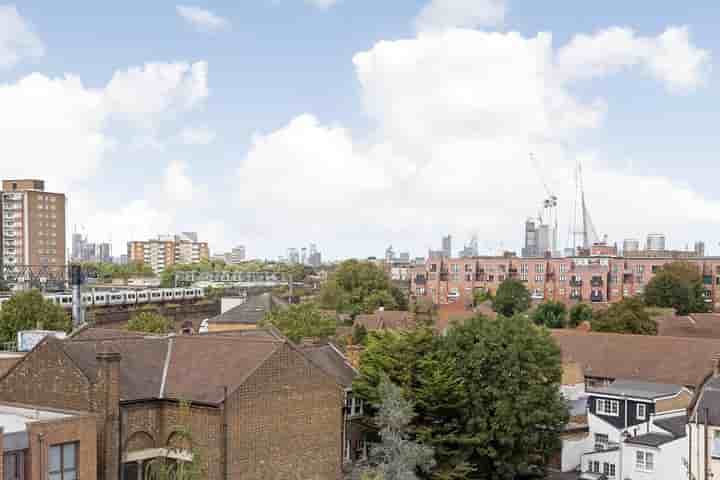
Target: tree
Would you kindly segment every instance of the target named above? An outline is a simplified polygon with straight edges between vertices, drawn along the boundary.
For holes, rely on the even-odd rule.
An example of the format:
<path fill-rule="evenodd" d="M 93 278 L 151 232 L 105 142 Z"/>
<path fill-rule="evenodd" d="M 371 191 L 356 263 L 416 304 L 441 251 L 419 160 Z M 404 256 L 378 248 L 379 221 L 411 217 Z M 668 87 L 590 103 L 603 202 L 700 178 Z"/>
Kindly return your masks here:
<path fill-rule="evenodd" d="M 323 312 L 314 303 L 292 304 L 286 309 L 270 312 L 266 316 L 263 320 L 262 325 L 272 325 L 279 329 L 284 335 L 294 342 L 298 342 L 306 337 L 329 337 L 335 334 L 337 327 L 337 321 L 335 317 Z"/>
<path fill-rule="evenodd" d="M 407 298 L 398 288 L 392 286 L 384 271 L 374 263 L 349 260 L 340 264 L 323 286 L 320 293 L 320 302 L 323 307 L 345 313 L 349 313 L 354 316 L 361 313 L 372 313 L 381 306 L 388 310 L 407 308 Z"/>
<path fill-rule="evenodd" d="M 414 416 L 413 404 L 403 397 L 401 388 L 384 379 L 379 386 L 379 391 L 382 399 L 376 417 L 376 423 L 381 427 L 380 434 L 381 442 L 371 448 L 371 460 L 377 464 L 365 477 L 381 480 L 417 480 L 419 472 L 428 472 L 435 464 L 433 449 L 411 439 L 409 427 Z"/>
<path fill-rule="evenodd" d="M 481 304 L 487 301 L 492 301 L 492 296 L 490 291 L 483 289 L 475 289 L 473 293 L 473 306 L 477 307 Z"/>
<path fill-rule="evenodd" d="M 568 325 L 573 328 L 578 326 L 586 321 L 588 322 L 592 321 L 593 316 L 593 312 L 592 307 L 584 303 L 578 303 L 570 309 Z"/>
<path fill-rule="evenodd" d="M 522 282 L 513 279 L 509 279 L 502 282 L 499 287 L 493 300 L 493 310 L 506 317 L 511 317 L 516 314 L 526 311 L 530 306 L 531 299 L 529 291 Z"/>
<path fill-rule="evenodd" d="M 129 320 L 126 329 L 130 331 L 159 334 L 165 334 L 173 331 L 174 327 L 173 323 L 167 318 L 155 312 L 149 311 L 144 311 L 136 314 Z"/>
<path fill-rule="evenodd" d="M 649 335 L 656 335 L 658 327 L 656 322 L 645 309 L 644 303 L 640 299 L 634 298 L 627 298 L 610 306 L 607 310 L 595 313 L 591 325 L 593 331 L 604 332 L 636 334 Z"/>
<path fill-rule="evenodd" d="M 436 464 L 432 473 L 434 478 L 450 479 L 475 478 L 503 480 L 542 470 L 559 445 L 558 440 L 567 419 L 567 410 L 559 391 L 561 375 L 560 351 L 547 330 L 534 326 L 525 316 L 515 316 L 512 321 L 496 321 L 480 315 L 461 325 L 452 326 L 445 337 L 435 337 L 423 331 L 371 333 L 360 363 L 360 374 L 353 386 L 354 391 L 374 405 L 383 397 L 379 387 L 384 374 L 403 391 L 403 397 L 415 405 L 416 415 L 410 425 L 410 430 L 415 439 L 434 448 Z"/>
<path fill-rule="evenodd" d="M 686 315 L 690 313 L 706 312 L 708 308 L 703 296 L 704 291 L 703 278 L 696 266 L 686 262 L 673 262 L 662 267 L 647 284 L 645 291 L 644 298 L 647 305 L 665 308 L 674 308 L 679 315 Z"/>
<path fill-rule="evenodd" d="M 72 326 L 70 316 L 63 308 L 52 301 L 44 298 L 38 289 L 15 293 L 7 302 L 3 303 L 0 313 L 0 339 L 4 342 L 16 341 L 18 331 L 36 329 L 53 330 L 69 332 Z"/>
<path fill-rule="evenodd" d="M 365 345 L 367 341 L 368 332 L 365 326 L 361 324 L 357 324 L 353 326 L 352 335 L 352 341 L 353 345 Z"/>
<path fill-rule="evenodd" d="M 566 306 L 561 302 L 553 301 L 549 301 L 543 303 L 536 308 L 531 317 L 533 321 L 536 325 L 543 325 L 549 328 L 565 328 L 566 324 L 567 312 Z"/>

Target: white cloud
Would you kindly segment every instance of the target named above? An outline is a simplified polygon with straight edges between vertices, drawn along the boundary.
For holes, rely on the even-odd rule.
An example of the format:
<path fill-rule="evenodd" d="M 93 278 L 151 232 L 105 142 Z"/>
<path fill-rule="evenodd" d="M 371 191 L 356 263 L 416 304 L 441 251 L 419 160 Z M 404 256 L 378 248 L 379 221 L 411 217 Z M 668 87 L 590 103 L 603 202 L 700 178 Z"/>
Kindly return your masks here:
<path fill-rule="evenodd" d="M 418 30 L 422 31 L 435 30 L 443 30 L 448 28 L 461 27 L 471 28 L 485 26 L 496 26 L 503 23 L 506 13 L 506 0 L 431 0 L 421 11 L 415 20 L 415 24 Z"/>
<path fill-rule="evenodd" d="M 44 45 L 30 26 L 20 15 L 17 9 L 14 5 L 0 5 L 0 68 L 13 66 L 24 57 L 40 57 L 44 55 L 45 51 Z"/>
<path fill-rule="evenodd" d="M 640 67 L 666 85 L 669 90 L 692 90 L 704 84 L 710 69 L 710 52 L 697 47 L 690 42 L 688 27 L 670 27 L 656 37 L 639 36 L 630 28 L 613 27 L 590 35 L 581 34 L 576 36 L 558 52 L 557 61 L 561 75 L 568 80 L 572 80 L 602 76 L 633 67 Z"/>
<path fill-rule="evenodd" d="M 341 0 L 305 0 L 306 3 L 312 6 L 322 9 L 327 9 L 337 4 Z"/>
<path fill-rule="evenodd" d="M 180 132 L 179 139 L 181 143 L 188 145 L 207 145 L 213 143 L 216 138 L 216 133 L 207 127 L 203 126 L 197 127 L 186 127 Z"/>
<path fill-rule="evenodd" d="M 196 190 L 193 181 L 187 172 L 187 165 L 179 161 L 171 161 L 168 165 L 165 171 L 162 182 L 162 190 L 166 199 L 171 202 L 184 203 L 192 202 Z"/>
<path fill-rule="evenodd" d="M 286 245 L 311 237 L 322 244 L 339 243 L 369 253 L 391 242 L 417 246 L 419 237 L 432 240 L 447 232 L 465 235 L 477 230 L 482 238 L 515 247 L 519 242 L 523 219 L 536 214 L 546 193 L 527 154 L 534 151 L 546 176 L 561 200 L 561 221 L 569 212 L 575 190 L 572 182 L 579 132 L 601 128 L 607 106 L 603 100 L 583 101 L 568 89 L 569 82 L 580 78 L 568 76 L 548 33 L 528 38 L 516 33 L 490 33 L 474 30 L 451 29 L 445 31 L 425 32 L 412 39 L 380 42 L 368 51 L 357 54 L 354 61 L 366 110 L 379 128 L 369 139 L 357 139 L 343 127 L 322 125 L 313 115 L 300 115 L 277 131 L 257 136 L 239 168 L 236 203 L 244 220 L 243 229 L 269 243 L 280 237 Z M 668 178 L 624 174 L 612 161 L 586 160 L 587 198 L 599 229 L 615 238 L 662 228 L 680 229 L 690 224 L 711 224 L 720 220 L 720 206 Z M 612 66 L 592 75 L 606 75 L 616 69 Z"/>
<path fill-rule="evenodd" d="M 198 7 L 179 5 L 176 8 L 177 13 L 188 23 L 193 26 L 196 30 L 204 32 L 215 32 L 225 30 L 230 27 L 230 22 L 226 19 L 217 15 L 210 11 Z"/>
<path fill-rule="evenodd" d="M 209 95 L 207 83 L 208 67 L 206 62 L 201 61 L 191 64 L 183 62 L 177 63 L 148 63 L 141 67 L 133 67 L 127 70 L 116 72 L 104 90 L 104 101 L 109 112 L 122 116 L 139 125 L 148 126 L 157 120 L 158 116 L 173 112 L 192 109 L 202 103 Z"/>

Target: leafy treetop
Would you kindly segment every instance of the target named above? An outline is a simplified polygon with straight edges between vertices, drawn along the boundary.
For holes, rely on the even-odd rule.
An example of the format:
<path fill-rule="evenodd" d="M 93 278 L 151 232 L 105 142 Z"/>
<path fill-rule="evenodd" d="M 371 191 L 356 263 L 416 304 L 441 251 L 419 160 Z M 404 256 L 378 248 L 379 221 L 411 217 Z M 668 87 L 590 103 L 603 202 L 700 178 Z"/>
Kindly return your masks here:
<path fill-rule="evenodd" d="M 646 305 L 665 308 L 674 308 L 679 315 L 706 312 L 708 308 L 703 296 L 704 291 L 703 278 L 696 266 L 686 262 L 674 262 L 663 266 L 661 270 L 655 274 L 646 287 L 644 297 Z"/>
<path fill-rule="evenodd" d="M 495 297 L 493 299 L 493 310 L 506 317 L 511 317 L 516 314 L 524 312 L 529 309 L 531 300 L 529 291 L 523 283 L 514 279 L 507 279 L 501 283 L 497 290 Z"/>
<path fill-rule="evenodd" d="M 63 308 L 52 301 L 44 298 L 38 289 L 15 293 L 7 302 L 3 303 L 0 313 L 0 339 L 5 342 L 15 341 L 18 331 L 35 329 L 54 330 L 69 332 L 72 326 L 70 316 Z"/>
<path fill-rule="evenodd" d="M 644 303 L 639 298 L 631 297 L 611 305 L 606 311 L 595 312 L 591 325 L 593 331 L 604 332 L 651 335 L 657 335 L 658 327 L 656 321 L 651 318 L 650 314 L 646 311 Z"/>
<path fill-rule="evenodd" d="M 127 330 L 148 333 L 163 334 L 170 333 L 174 328 L 172 321 L 165 317 L 155 312 L 146 311 L 144 312 L 139 312 L 130 319 L 126 327 Z"/>
<path fill-rule="evenodd" d="M 294 342 L 298 342 L 306 337 L 318 338 L 326 338 L 334 335 L 337 328 L 337 321 L 335 317 L 322 311 L 314 303 L 304 303 L 287 306 L 287 308 L 274 311 L 268 313 L 262 323 L 264 326 L 270 324 L 277 328 L 287 337 Z"/>

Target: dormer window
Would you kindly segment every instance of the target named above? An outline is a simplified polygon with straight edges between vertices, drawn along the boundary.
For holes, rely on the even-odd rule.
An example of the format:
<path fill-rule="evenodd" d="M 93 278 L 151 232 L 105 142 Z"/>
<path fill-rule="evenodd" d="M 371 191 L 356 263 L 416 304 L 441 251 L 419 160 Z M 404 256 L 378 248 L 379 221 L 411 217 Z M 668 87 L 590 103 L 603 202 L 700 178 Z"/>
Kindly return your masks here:
<path fill-rule="evenodd" d="M 647 405 L 643 404 L 638 404 L 637 407 L 637 419 L 644 420 L 647 418 Z"/>
<path fill-rule="evenodd" d="M 619 416 L 619 401 L 615 400 L 603 399 L 596 399 L 596 410 L 598 414 L 610 416 Z"/>

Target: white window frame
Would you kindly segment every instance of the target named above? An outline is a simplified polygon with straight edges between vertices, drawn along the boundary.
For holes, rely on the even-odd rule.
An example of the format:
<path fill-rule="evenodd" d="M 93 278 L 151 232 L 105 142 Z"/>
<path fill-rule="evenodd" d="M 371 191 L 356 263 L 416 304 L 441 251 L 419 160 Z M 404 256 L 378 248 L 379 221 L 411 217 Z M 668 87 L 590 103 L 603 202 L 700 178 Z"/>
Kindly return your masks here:
<path fill-rule="evenodd" d="M 638 450 L 636 453 L 636 461 L 635 470 L 643 472 L 654 472 L 654 468 L 655 464 L 654 459 L 654 453 L 652 452 L 642 450 Z"/>
<path fill-rule="evenodd" d="M 601 415 L 619 417 L 619 401 L 617 400 L 598 398 L 596 401 L 596 413 Z M 611 408 L 612 405 L 615 408 Z"/>
<path fill-rule="evenodd" d="M 712 456 L 716 458 L 720 458 L 720 430 L 714 430 L 713 433 L 713 437 Z"/>
<path fill-rule="evenodd" d="M 637 419 L 645 420 L 647 417 L 647 405 L 642 403 L 640 403 L 636 405 L 636 413 Z M 642 415 L 641 413 L 642 410 Z"/>
<path fill-rule="evenodd" d="M 598 434 L 597 432 L 594 436 L 595 449 L 599 451 L 601 451 L 606 450 L 609 444 L 609 436 L 606 434 Z M 603 437 L 601 438 L 598 437 Z"/>

